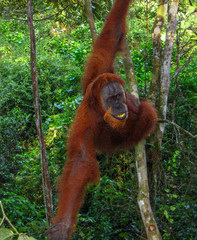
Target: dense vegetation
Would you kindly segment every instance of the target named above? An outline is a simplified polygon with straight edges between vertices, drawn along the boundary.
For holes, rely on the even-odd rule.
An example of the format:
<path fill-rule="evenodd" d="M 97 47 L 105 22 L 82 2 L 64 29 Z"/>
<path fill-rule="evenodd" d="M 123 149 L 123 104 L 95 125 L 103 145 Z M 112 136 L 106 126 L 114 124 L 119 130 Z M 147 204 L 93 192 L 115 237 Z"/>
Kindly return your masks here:
<path fill-rule="evenodd" d="M 42 179 L 40 163 L 40 152 L 36 135 L 30 65 L 29 32 L 27 25 L 21 22 L 13 21 L 0 21 L 0 51 L 1 57 L 0 70 L 0 195 L 6 214 L 19 232 L 24 232 L 38 239 L 44 239 L 44 232 L 46 228 L 45 212 L 42 193 Z M 53 20 L 48 20 L 44 22 L 35 22 L 37 45 L 37 60 L 38 76 L 42 117 L 50 171 L 54 194 L 54 203 L 56 202 L 55 185 L 66 160 L 66 138 L 76 109 L 81 101 L 80 80 L 83 70 L 83 65 L 91 48 L 92 42 L 88 24 L 82 24 L 71 28 Z M 134 153 L 132 152 L 111 157 L 105 156 L 99 156 L 100 165 L 102 176 L 98 185 L 89 187 L 85 202 L 79 214 L 79 224 L 73 239 L 139 239 L 143 231 L 141 219 L 136 200 L 138 188 L 135 167 Z M 194 139 L 171 125 L 167 125 L 163 143 L 162 158 L 160 164 L 160 175 L 157 192 L 157 201 L 155 209 L 158 224 L 164 240 L 170 239 L 195 240 L 197 225 L 197 204 L 196 143 Z M 194 134 L 196 130 L 196 103 L 197 75 L 196 71 L 197 59 L 195 54 L 192 61 L 180 74 L 177 82 L 173 80 L 170 91 L 168 113 L 168 119 L 174 121 L 183 128 Z M 137 5 L 134 19 L 130 24 L 128 36 L 141 98 L 146 98 L 146 86 L 150 79 L 152 63 L 152 52 L 151 35 L 147 39 L 145 19 L 141 18 L 142 7 Z M 176 68 L 176 60 L 178 48 L 176 43 L 173 51 L 172 74 Z M 117 66 L 117 71 L 125 78 L 121 61 L 118 57 Z M 155 12 L 149 12 L 150 23 L 150 30 L 154 20 Z M 180 59 L 180 65 L 185 63 L 187 57 L 186 55 Z M 96 24 L 98 31 L 103 24 L 99 20 Z M 177 41 L 184 42 L 183 34 Z"/>

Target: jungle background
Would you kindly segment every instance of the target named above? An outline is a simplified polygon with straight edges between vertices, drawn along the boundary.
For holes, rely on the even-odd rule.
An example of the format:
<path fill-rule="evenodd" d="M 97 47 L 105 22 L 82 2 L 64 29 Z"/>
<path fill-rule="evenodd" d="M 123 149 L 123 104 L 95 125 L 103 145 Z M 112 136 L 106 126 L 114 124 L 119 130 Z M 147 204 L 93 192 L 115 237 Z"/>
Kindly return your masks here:
<path fill-rule="evenodd" d="M 24 12 L 26 1 L 12 1 L 2 0 L 0 14 L 0 144 L 0 199 L 5 213 L 18 232 L 24 233 L 37 239 L 45 239 L 44 233 L 47 228 L 43 196 L 40 154 L 36 131 L 30 63 L 30 46 L 29 31 Z M 167 119 L 177 124 L 186 131 L 169 124 L 166 125 L 162 146 L 162 151 L 159 166 L 156 200 L 153 207 L 157 223 L 164 240 L 197 240 L 197 184 L 196 137 L 197 83 L 197 74 L 196 70 L 197 62 L 196 50 L 197 42 L 197 31 L 196 8 L 195 1 L 183 0 L 179 2 L 178 21 L 172 54 L 171 75 L 180 67 L 191 57 L 189 64 L 180 72 L 177 78 L 172 79 L 169 95 L 167 113 Z M 34 25 L 36 37 L 37 57 L 37 68 L 41 111 L 53 196 L 54 207 L 57 199 L 55 186 L 62 171 L 66 158 L 66 141 L 75 112 L 82 99 L 80 84 L 85 62 L 92 47 L 92 38 L 86 13 L 84 1 L 38 1 L 34 2 Z M 138 184 L 134 153 L 133 149 L 128 153 L 123 152 L 112 157 L 100 155 L 98 158 L 102 175 L 99 184 L 88 187 L 88 192 L 78 217 L 78 224 L 73 239 L 99 239 L 146 239 L 143 235 L 143 225 L 137 203 Z M 140 96 L 141 100 L 146 98 L 152 71 L 152 60 L 153 50 L 151 34 L 158 6 L 158 1 L 141 1 L 135 0 L 129 14 L 127 39 L 133 61 Z M 92 1 L 92 6 L 97 34 L 102 27 L 105 17 L 112 5 L 112 1 L 102 1 Z M 116 72 L 124 79 L 126 78 L 121 56 L 117 55 Z M 0 218 L 1 228 L 11 228 L 7 221 L 1 222 L 2 212 Z M 165 37 L 165 22 L 162 36 Z M 0 239 L 11 239 L 4 238 L 0 234 Z"/>

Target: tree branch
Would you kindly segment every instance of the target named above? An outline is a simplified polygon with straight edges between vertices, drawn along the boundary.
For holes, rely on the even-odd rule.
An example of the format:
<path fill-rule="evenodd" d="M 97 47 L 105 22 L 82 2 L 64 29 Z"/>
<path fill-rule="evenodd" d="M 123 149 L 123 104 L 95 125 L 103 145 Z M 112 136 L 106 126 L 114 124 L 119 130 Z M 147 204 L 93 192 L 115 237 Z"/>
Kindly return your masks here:
<path fill-rule="evenodd" d="M 174 122 L 166 119 L 167 120 L 159 119 L 158 118 L 158 122 L 163 123 L 167 123 L 175 127 L 179 130 L 180 130 L 185 133 L 192 138 L 197 138 L 197 134 L 195 135 L 191 134 L 191 133 L 184 129 L 180 126 Z"/>
<path fill-rule="evenodd" d="M 11 11 L 5 12 L 7 11 L 3 12 L 2 16 L 3 15 L 12 14 L 12 13 L 17 14 L 27 14 L 27 11 L 20 11 L 14 10 L 16 11 Z"/>
<path fill-rule="evenodd" d="M 0 224 L 0 226 L 1 226 L 4 220 L 5 219 L 14 230 L 17 235 L 19 235 L 19 233 L 16 229 L 12 224 L 6 215 L 3 208 L 2 202 L 0 200 L 0 206 L 3 216 L 3 218 Z"/>
<path fill-rule="evenodd" d="M 0 19 L 0 21 L 7 20 L 14 20 L 27 22 L 27 19 L 18 18 L 10 17 L 6 17 L 8 18 L 4 18 Z"/>
<path fill-rule="evenodd" d="M 93 43 L 96 41 L 97 37 L 96 29 L 95 27 L 94 18 L 92 10 L 91 0 L 86 0 L 85 3 L 86 14 L 87 16 L 90 27 L 92 37 Z"/>
<path fill-rule="evenodd" d="M 56 13 L 47 17 L 39 19 L 33 20 L 34 22 L 39 21 L 47 20 L 48 19 L 58 15 L 67 8 L 64 8 L 60 10 Z M 18 18 L 10 17 L 5 17 L 7 18 L 0 19 L 0 21 L 5 20 L 9 20 L 10 19 L 14 20 L 27 22 L 27 19 Z M 46 9 L 44 10 L 40 10 L 40 12 L 43 11 L 48 11 Z M 48 10 L 50 10 L 49 8 Z"/>
<path fill-rule="evenodd" d="M 3 15 L 12 14 L 27 14 L 27 11 L 26 10 L 22 11 L 19 11 L 15 10 L 13 11 L 9 11 L 5 12 L 7 11 L 3 12 Z M 49 11 L 55 9 L 53 8 L 47 8 L 49 9 L 36 10 L 33 12 L 38 13 Z"/>
<path fill-rule="evenodd" d="M 178 76 L 179 73 L 185 69 L 193 58 L 191 55 L 182 67 L 177 69 L 174 74 L 170 77 L 170 81 L 173 81 L 171 80 Z"/>
<path fill-rule="evenodd" d="M 53 17 L 58 15 L 67 8 L 64 8 L 60 10 L 56 13 L 50 16 L 43 18 L 35 20 L 34 19 L 35 23 L 37 21 L 41 21 L 46 20 Z"/>
<path fill-rule="evenodd" d="M 53 8 L 47 8 L 49 9 L 36 10 L 33 12 L 38 13 L 49 11 L 55 9 Z"/>
<path fill-rule="evenodd" d="M 189 28 L 197 37 L 197 31 L 191 26 Z"/>

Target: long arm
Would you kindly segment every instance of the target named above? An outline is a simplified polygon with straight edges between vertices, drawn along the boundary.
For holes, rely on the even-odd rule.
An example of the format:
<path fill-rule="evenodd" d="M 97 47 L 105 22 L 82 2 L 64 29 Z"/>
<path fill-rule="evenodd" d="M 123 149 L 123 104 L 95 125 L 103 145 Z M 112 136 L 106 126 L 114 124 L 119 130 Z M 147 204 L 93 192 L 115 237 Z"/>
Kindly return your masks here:
<path fill-rule="evenodd" d="M 90 82 L 94 80 L 99 74 L 106 73 L 113 73 L 113 64 L 117 51 L 121 51 L 123 42 L 122 40 L 126 34 L 126 18 L 129 6 L 130 0 L 116 0 L 110 12 L 107 17 L 104 27 L 102 31 L 98 37 L 93 47 L 92 53 L 89 59 L 86 64 L 86 68 L 84 74 L 82 83 L 83 90 L 85 94 L 86 89 Z"/>
<path fill-rule="evenodd" d="M 58 200 L 58 210 L 57 215 L 54 221 L 54 225 L 47 231 L 50 240 L 68 240 L 72 234 L 74 225 L 76 223 L 77 215 L 79 209 L 82 203 L 85 191 L 87 184 L 97 182 L 99 177 L 99 169 L 95 154 L 92 138 L 88 130 L 85 132 L 75 131 L 74 130 L 69 139 L 68 150 L 69 159 L 66 165 L 58 186 L 59 197 Z"/>

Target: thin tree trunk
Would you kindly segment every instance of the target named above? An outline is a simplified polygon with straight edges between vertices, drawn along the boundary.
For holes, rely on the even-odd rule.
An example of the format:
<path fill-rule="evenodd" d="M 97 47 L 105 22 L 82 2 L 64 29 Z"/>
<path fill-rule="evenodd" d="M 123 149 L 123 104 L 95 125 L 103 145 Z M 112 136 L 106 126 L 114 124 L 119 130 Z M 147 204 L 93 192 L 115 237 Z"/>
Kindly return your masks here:
<path fill-rule="evenodd" d="M 94 19 L 92 11 L 91 0 L 85 0 L 86 9 L 86 13 L 88 18 L 89 23 L 92 37 L 93 43 L 94 43 L 97 37 L 96 28 L 95 29 Z"/>
<path fill-rule="evenodd" d="M 123 52 L 122 50 L 121 55 L 125 71 L 127 84 L 129 91 L 134 97 L 137 100 L 135 101 L 139 101 L 139 97 L 138 90 L 136 82 L 135 72 L 133 63 L 129 48 L 126 38 L 124 40 L 125 42 Z"/>
<path fill-rule="evenodd" d="M 168 4 L 166 0 L 160 0 L 159 7 L 154 26 L 152 35 L 153 39 L 153 68 L 151 81 L 150 90 L 148 98 L 157 107 L 158 113 L 159 118 L 165 120 L 167 112 L 167 105 L 169 89 L 171 81 L 170 78 L 170 71 L 172 54 L 172 50 L 177 21 L 176 19 L 178 8 L 179 0 L 172 0 L 171 3 L 168 16 L 168 20 L 166 34 L 166 38 L 164 50 L 162 50 L 161 41 L 160 42 L 161 29 L 165 16 L 166 16 Z M 149 140 L 152 147 L 150 147 L 148 151 L 149 161 L 149 167 L 148 165 L 150 179 L 151 195 L 151 203 L 154 210 L 156 203 L 156 195 L 158 182 L 159 166 L 159 162 L 161 158 L 161 148 L 163 136 L 165 128 L 165 123 L 160 121 L 157 125 L 155 130 Z"/>
<path fill-rule="evenodd" d="M 160 87 L 159 101 L 158 110 L 159 118 L 164 120 L 166 119 L 167 109 L 167 105 L 169 89 L 171 81 L 170 78 L 170 70 L 171 64 L 172 52 L 174 37 L 175 32 L 177 23 L 177 20 L 176 20 L 179 2 L 178 0 L 172 0 L 171 3 L 169 11 L 167 28 L 166 35 L 166 40 L 164 50 L 163 59 L 161 68 Z M 158 128 L 157 129 L 157 134 L 159 142 L 158 141 L 159 145 L 161 145 L 164 131 L 165 127 L 164 123 L 160 123 Z"/>
<path fill-rule="evenodd" d="M 148 96 L 148 100 L 156 107 L 158 106 L 159 93 L 160 79 L 161 71 L 162 57 L 163 53 L 161 41 L 161 32 L 163 24 L 167 14 L 168 4 L 168 0 L 159 0 L 159 5 L 152 31 L 153 54 L 153 66 L 150 85 L 149 90 Z M 153 211 L 155 211 L 156 203 L 156 197 L 158 181 L 158 169 L 161 156 L 161 149 L 157 133 L 157 129 L 160 128 L 158 124 L 155 131 L 151 135 L 148 141 L 150 142 L 150 146 L 147 150 L 148 164 L 148 171 L 150 191 L 150 198 L 151 204 Z"/>
<path fill-rule="evenodd" d="M 175 76 L 175 88 L 172 104 L 172 122 L 175 122 L 175 112 L 176 102 L 177 92 L 178 80 L 178 76 L 179 75 Z M 177 49 L 176 64 L 176 72 L 180 67 L 180 50 L 179 37 L 179 33 L 177 29 L 176 34 L 176 43 Z M 174 131 L 172 132 L 175 132 L 175 128 L 174 126 Z"/>
<path fill-rule="evenodd" d="M 138 197 L 138 206 L 139 206 L 142 218 L 145 228 L 148 240 L 160 240 L 162 239 L 156 222 L 154 216 L 150 203 L 149 192 L 148 180 L 147 169 L 146 158 L 145 143 L 146 142 L 142 141 L 135 147 L 136 169 L 137 167 L 138 181 L 139 186 Z"/>
<path fill-rule="evenodd" d="M 36 126 L 39 143 L 41 156 L 42 179 L 43 183 L 44 202 L 45 204 L 46 216 L 48 223 L 48 224 L 52 224 L 53 214 L 52 191 L 50 183 L 50 178 L 48 169 L 48 165 L 45 146 L 44 137 L 42 126 L 39 98 L 38 85 L 37 77 L 36 60 L 36 46 L 35 33 L 33 23 L 33 2 L 32 0 L 28 0 L 27 6 L 28 10 L 28 24 L 30 32 L 31 55 L 31 68 L 32 82 L 34 98 L 34 103 L 36 119 Z"/>
<path fill-rule="evenodd" d="M 153 66 L 152 70 L 151 81 L 149 91 L 148 98 L 151 103 L 156 106 L 159 93 L 159 86 L 158 88 L 160 81 L 160 75 L 162 60 L 162 54 L 161 35 L 161 30 L 165 19 L 167 14 L 168 2 L 168 0 L 159 0 L 159 5 L 157 13 L 152 31 L 153 52 Z"/>
<path fill-rule="evenodd" d="M 154 217 L 152 209 L 150 204 L 149 193 L 148 178 L 147 171 L 146 156 L 145 145 L 145 141 L 141 141 L 135 148 L 136 167 L 138 178 L 138 183 L 139 187 L 138 194 L 138 203 L 143 222 L 146 232 L 148 239 L 153 240 L 161 240 L 161 236 Z M 136 80 L 133 62 L 132 59 L 126 39 L 125 40 L 125 47 L 121 53 L 122 58 L 125 71 L 128 85 L 130 93 L 133 95 L 137 102 L 139 102 L 139 95 Z"/>

